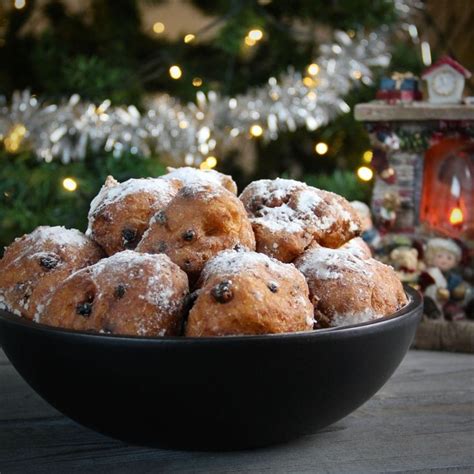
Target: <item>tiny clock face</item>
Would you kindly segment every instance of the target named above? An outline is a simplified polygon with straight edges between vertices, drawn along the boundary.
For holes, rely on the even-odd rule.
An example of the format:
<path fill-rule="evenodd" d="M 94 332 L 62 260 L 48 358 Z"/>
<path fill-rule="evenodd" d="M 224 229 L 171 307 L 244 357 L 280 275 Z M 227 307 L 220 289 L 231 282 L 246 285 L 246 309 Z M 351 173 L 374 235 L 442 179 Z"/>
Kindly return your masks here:
<path fill-rule="evenodd" d="M 433 89 L 436 94 L 444 96 L 448 96 L 452 94 L 456 87 L 456 77 L 452 72 L 444 70 L 446 71 L 439 71 L 433 78 Z"/>

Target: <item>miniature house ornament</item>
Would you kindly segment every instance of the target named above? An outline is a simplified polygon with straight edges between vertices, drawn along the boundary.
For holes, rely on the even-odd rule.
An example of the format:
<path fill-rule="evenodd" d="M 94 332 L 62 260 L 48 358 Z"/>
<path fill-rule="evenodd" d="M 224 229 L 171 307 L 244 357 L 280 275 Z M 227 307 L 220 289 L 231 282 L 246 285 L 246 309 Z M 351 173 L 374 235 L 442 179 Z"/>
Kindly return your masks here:
<path fill-rule="evenodd" d="M 471 76 L 471 73 L 456 61 L 447 56 L 442 58 L 430 67 L 422 74 L 422 78 L 427 81 L 429 102 L 435 104 L 455 104 L 461 102 L 464 88 L 465 80 Z"/>

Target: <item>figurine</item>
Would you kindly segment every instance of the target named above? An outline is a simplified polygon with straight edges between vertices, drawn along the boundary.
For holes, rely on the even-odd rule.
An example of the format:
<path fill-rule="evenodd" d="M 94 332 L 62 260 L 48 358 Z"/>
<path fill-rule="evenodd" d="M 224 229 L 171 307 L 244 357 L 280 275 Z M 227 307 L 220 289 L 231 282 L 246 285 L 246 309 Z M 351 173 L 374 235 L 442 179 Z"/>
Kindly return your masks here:
<path fill-rule="evenodd" d="M 395 193 L 391 192 L 387 192 L 383 197 L 382 205 L 380 209 L 380 227 L 383 231 L 387 232 L 391 230 L 394 226 L 397 219 L 397 214 L 399 210 L 400 206 L 400 197 Z"/>
<path fill-rule="evenodd" d="M 394 268 L 401 281 L 416 287 L 417 282 L 421 272 L 424 268 L 424 264 L 418 258 L 419 254 L 417 249 L 406 246 L 401 246 L 394 249 L 390 253 L 389 262 Z"/>
<path fill-rule="evenodd" d="M 362 232 L 361 236 L 364 241 L 373 249 L 379 245 L 380 239 L 380 235 L 378 231 L 374 226 L 373 223 L 370 209 L 368 205 L 360 201 L 353 201 L 350 203 L 356 211 L 360 219 Z"/>
<path fill-rule="evenodd" d="M 425 252 L 425 261 L 427 268 L 420 276 L 419 282 L 425 298 L 425 313 L 429 318 L 436 319 L 440 318 L 444 315 L 445 319 L 452 320 L 456 320 L 464 318 L 464 311 L 462 307 L 462 303 L 466 298 L 468 290 L 467 286 L 460 275 L 452 270 L 459 264 L 462 255 L 461 249 L 453 240 L 440 238 L 433 238 L 428 241 Z"/>

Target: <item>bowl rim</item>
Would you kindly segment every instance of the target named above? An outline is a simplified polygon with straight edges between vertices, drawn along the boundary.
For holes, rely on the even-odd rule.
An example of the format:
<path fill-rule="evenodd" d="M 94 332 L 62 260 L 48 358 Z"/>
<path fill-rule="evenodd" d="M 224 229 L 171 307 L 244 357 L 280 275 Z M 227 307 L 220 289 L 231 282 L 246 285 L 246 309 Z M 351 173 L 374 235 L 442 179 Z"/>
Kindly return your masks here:
<path fill-rule="evenodd" d="M 316 338 L 331 335 L 345 335 L 362 332 L 366 333 L 381 329 L 395 323 L 401 323 L 421 313 L 423 298 L 419 291 L 404 283 L 404 289 L 408 299 L 408 303 L 400 309 L 390 315 L 374 320 L 356 324 L 315 330 L 284 333 L 249 335 L 236 335 L 195 337 L 173 336 L 141 336 L 98 333 L 62 328 L 47 325 L 24 318 L 6 310 L 0 309 L 0 319 L 12 324 L 36 331 L 76 338 L 85 338 L 89 340 L 104 341 L 111 341 L 161 343 L 180 343 L 180 345 L 195 343 L 203 343 L 229 341 L 249 341 L 272 340 L 282 340 L 304 338 Z"/>

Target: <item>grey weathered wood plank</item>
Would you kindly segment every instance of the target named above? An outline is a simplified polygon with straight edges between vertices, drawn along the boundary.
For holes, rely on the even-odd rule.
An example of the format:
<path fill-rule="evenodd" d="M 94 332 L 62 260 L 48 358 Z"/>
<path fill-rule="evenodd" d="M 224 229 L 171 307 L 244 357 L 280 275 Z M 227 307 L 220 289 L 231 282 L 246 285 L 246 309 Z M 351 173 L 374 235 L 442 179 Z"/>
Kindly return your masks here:
<path fill-rule="evenodd" d="M 369 122 L 376 121 L 415 121 L 438 120 L 474 120 L 474 106 L 462 104 L 453 105 L 431 104 L 427 102 L 416 102 L 404 104 L 402 103 L 396 105 L 388 104 L 381 102 L 372 102 L 370 103 L 360 104 L 356 105 L 354 113 L 356 120 Z"/>
<path fill-rule="evenodd" d="M 16 472 L 181 472 L 237 473 L 242 472 L 322 472 L 326 473 L 389 472 L 474 472 L 474 359 L 473 355 L 414 351 L 410 352 L 394 376 L 376 396 L 347 418 L 319 433 L 308 436 L 289 444 L 259 450 L 229 453 L 202 453 L 158 450 L 129 446 L 90 431 L 65 418 L 36 395 L 5 360 L 4 354 L 0 350 L 0 472 L 4 474 Z"/>

